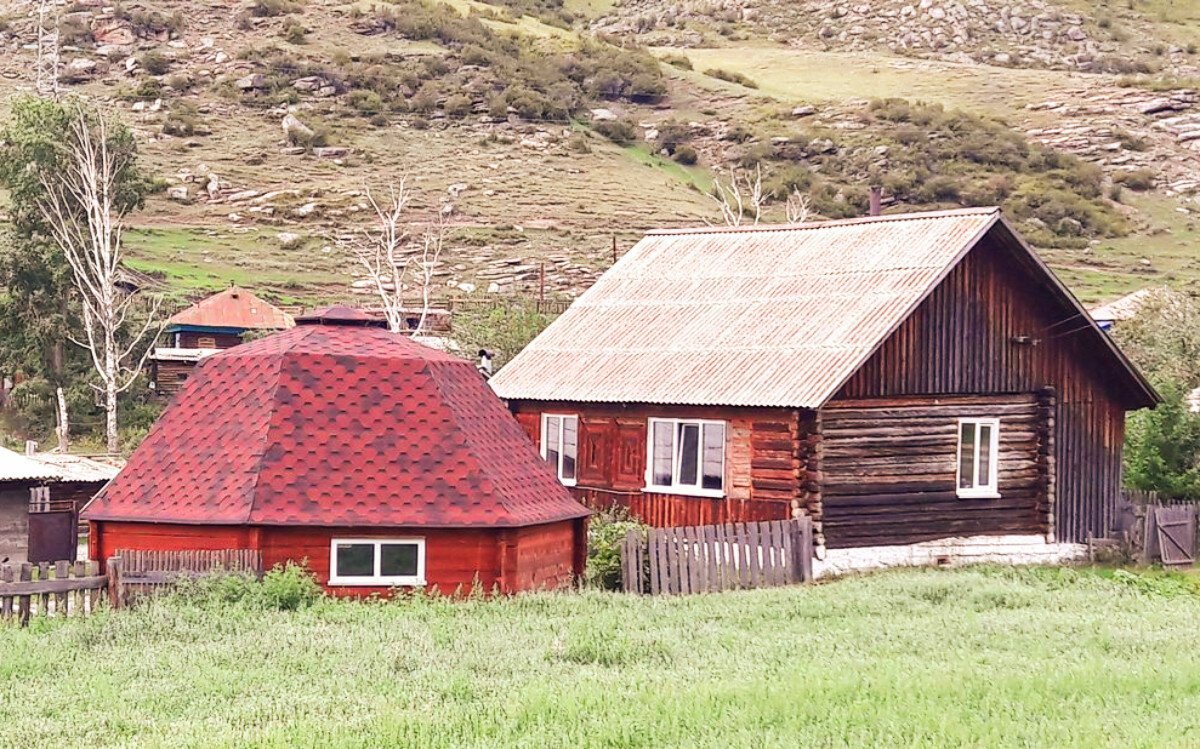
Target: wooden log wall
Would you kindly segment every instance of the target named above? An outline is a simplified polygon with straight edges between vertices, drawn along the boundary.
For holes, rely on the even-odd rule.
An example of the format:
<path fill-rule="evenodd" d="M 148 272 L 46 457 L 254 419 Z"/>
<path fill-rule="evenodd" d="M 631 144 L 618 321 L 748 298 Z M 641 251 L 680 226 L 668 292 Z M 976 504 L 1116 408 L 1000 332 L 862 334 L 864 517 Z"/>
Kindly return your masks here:
<path fill-rule="evenodd" d="M 821 512 L 826 546 L 833 548 L 904 544 L 962 535 L 1047 533 L 1050 520 L 1045 492 L 1047 463 L 1039 458 L 1046 445 L 1047 424 L 1037 395 L 1016 395 L 844 400 L 829 405 L 821 413 Z M 1000 418 L 998 477 L 999 498 L 960 498 L 957 493 L 958 418 Z"/>
<path fill-rule="evenodd" d="M 1055 512 L 1053 529 L 1059 541 L 1086 542 L 1088 535 L 1105 535 L 1121 486 L 1121 458 L 1125 409 L 1146 406 L 1145 395 L 1134 389 L 1130 380 L 1091 325 L 1061 300 L 1007 232 L 998 228 L 980 242 L 844 386 L 835 399 L 968 394 L 1036 393 L 1046 388 L 1055 389 L 1052 460 L 1043 467 L 1053 469 L 1053 492 L 1046 495 Z"/>
<path fill-rule="evenodd" d="M 509 404 L 534 443 L 540 444 L 541 414 L 546 413 L 580 416 L 577 481 L 571 489 L 575 497 L 591 508 L 625 507 L 637 518 L 654 527 L 690 526 L 796 518 L 820 491 L 805 493 L 811 453 L 819 437 L 811 429 L 812 412 L 787 409 L 747 409 L 643 405 L 518 402 Z M 648 420 L 655 417 L 718 420 L 726 422 L 724 497 L 713 498 L 642 491 L 646 484 L 647 434 Z"/>

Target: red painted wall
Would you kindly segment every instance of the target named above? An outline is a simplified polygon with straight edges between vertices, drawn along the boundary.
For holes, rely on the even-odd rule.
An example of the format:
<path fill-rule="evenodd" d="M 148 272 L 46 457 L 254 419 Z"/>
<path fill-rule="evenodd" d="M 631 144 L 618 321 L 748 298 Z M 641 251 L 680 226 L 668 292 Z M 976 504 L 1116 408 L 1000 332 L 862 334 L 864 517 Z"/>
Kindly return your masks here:
<path fill-rule="evenodd" d="M 332 538 L 400 538 L 421 537 L 425 539 L 427 583 L 443 594 L 468 593 L 477 581 L 487 593 L 498 587 L 504 593 L 567 586 L 582 570 L 586 541 L 584 522 L 567 521 L 518 529 L 409 529 L 207 526 L 113 522 L 92 522 L 90 558 L 103 561 L 122 548 L 145 550 L 213 550 L 233 548 L 260 548 L 266 569 L 289 561 L 304 562 L 330 594 L 342 596 L 388 595 L 391 589 L 382 587 L 328 586 Z"/>

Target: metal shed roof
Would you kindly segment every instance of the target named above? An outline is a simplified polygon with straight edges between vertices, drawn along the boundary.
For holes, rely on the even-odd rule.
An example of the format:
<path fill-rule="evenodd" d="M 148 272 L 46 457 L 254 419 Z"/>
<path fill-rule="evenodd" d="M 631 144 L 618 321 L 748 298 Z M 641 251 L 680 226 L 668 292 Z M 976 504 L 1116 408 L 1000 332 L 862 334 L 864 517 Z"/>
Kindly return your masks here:
<path fill-rule="evenodd" d="M 649 233 L 491 381 L 499 396 L 510 399 L 820 408 L 1000 217 L 998 208 L 977 208 L 782 226 L 661 231 Z"/>
<path fill-rule="evenodd" d="M 278 330 L 291 328 L 295 324 L 292 316 L 272 305 L 246 290 L 234 285 L 196 303 L 169 318 L 168 330 L 184 327 L 205 327 Z"/>
<path fill-rule="evenodd" d="M 0 482 L 19 481 L 35 481 L 58 480 L 61 476 L 61 472 L 55 468 L 21 454 L 5 448 L 0 448 Z"/>

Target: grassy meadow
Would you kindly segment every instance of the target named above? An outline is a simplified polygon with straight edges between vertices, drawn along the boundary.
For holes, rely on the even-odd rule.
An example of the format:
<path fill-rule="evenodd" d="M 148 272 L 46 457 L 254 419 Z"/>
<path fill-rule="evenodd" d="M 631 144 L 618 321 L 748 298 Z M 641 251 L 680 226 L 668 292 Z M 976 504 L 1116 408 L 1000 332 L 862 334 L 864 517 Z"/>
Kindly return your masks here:
<path fill-rule="evenodd" d="M 0 744 L 12 746 L 286 746 L 556 747 L 1039 746 L 1072 747 L 1195 746 L 1200 739 L 1200 594 L 1188 579 L 1122 571 L 978 568 L 954 571 L 912 570 L 852 578 L 817 586 L 678 598 L 638 598 L 602 593 L 529 595 L 512 599 L 359 603 L 324 601 L 296 612 L 268 611 L 205 599 L 161 601 L 130 611 L 0 630 Z"/>

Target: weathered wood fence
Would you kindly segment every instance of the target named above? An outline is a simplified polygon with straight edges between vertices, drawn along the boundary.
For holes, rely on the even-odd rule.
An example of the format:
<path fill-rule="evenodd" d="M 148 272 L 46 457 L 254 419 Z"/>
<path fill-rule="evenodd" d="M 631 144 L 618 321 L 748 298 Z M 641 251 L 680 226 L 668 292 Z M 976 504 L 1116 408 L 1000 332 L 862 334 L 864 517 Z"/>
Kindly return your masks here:
<path fill-rule="evenodd" d="M 0 565 L 0 622 L 15 622 L 25 627 L 33 616 L 83 616 L 99 611 L 102 599 L 111 608 L 121 608 L 144 596 L 164 592 L 181 581 L 194 579 L 217 572 L 262 576 L 262 554 L 256 550 L 199 551 L 164 551 L 154 552 L 123 550 L 106 561 L 106 575 L 100 575 L 97 562 L 63 562 L 38 564 Z"/>
<path fill-rule="evenodd" d="M 108 578 L 99 574 L 97 563 L 60 561 L 55 563 L 8 565 L 0 566 L 0 620 L 15 621 L 25 627 L 33 616 L 50 616 L 85 615 L 97 610 L 101 594 L 108 586 Z"/>
<path fill-rule="evenodd" d="M 247 574 L 259 577 L 263 573 L 261 551 L 249 549 L 212 551 L 158 551 L 118 550 L 117 555 L 109 559 L 106 565 L 110 581 L 109 597 L 112 605 L 118 609 L 141 597 L 165 592 L 180 582 L 194 580 L 214 572 Z"/>
<path fill-rule="evenodd" d="M 621 553 L 623 588 L 626 592 L 657 594 L 685 594 L 787 585 L 812 580 L 813 535 L 811 519 L 806 517 L 798 519 L 717 525 L 660 528 L 630 532 L 622 542 Z"/>
<path fill-rule="evenodd" d="M 1144 564 L 1161 563 L 1166 566 L 1190 566 L 1195 564 L 1197 547 L 1198 505 L 1193 501 L 1167 497 L 1153 491 L 1125 490 L 1118 505 L 1114 525 L 1107 543 L 1122 548 L 1126 557 Z"/>

